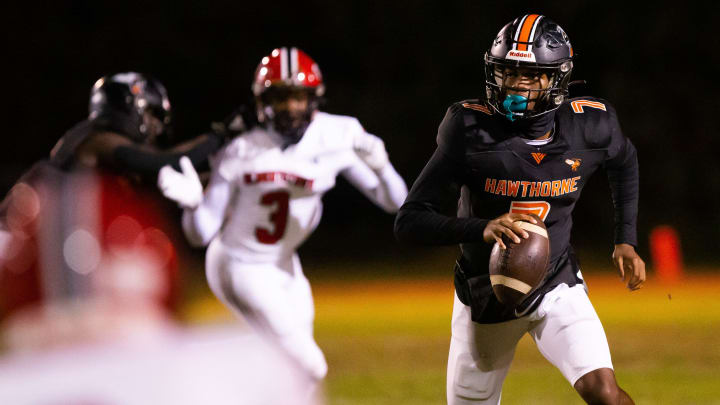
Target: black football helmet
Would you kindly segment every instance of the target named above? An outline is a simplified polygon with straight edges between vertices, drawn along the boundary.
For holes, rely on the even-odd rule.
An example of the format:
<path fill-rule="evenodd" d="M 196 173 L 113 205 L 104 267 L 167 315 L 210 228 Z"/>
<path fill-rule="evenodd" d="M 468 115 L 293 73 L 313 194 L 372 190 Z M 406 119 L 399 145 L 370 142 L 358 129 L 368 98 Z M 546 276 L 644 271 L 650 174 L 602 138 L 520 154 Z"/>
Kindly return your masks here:
<path fill-rule="evenodd" d="M 158 81 L 143 74 L 135 72 L 126 72 L 103 77 L 94 84 L 91 91 L 89 106 L 89 118 L 99 127 L 117 132 L 127 136 L 136 142 L 141 143 L 147 141 L 150 134 L 150 129 L 144 119 L 144 115 L 148 112 L 163 124 L 162 130 L 155 134 L 167 133 L 170 129 L 171 117 L 171 107 L 165 87 Z"/>
<path fill-rule="evenodd" d="M 538 14 L 529 14 L 517 18 L 503 27 L 494 40 L 490 48 L 485 54 L 486 99 L 491 107 L 511 121 L 537 117 L 557 109 L 568 96 L 568 85 L 573 66 L 573 49 L 567 35 L 561 27 L 546 17 Z M 513 69 L 523 68 L 541 74 L 547 74 L 549 82 L 546 88 L 535 90 L 510 88 L 504 85 L 508 68 Z M 518 94 L 508 94 L 508 90 L 540 93 L 532 100 Z M 535 101 L 531 110 L 527 108 L 530 101 Z"/>

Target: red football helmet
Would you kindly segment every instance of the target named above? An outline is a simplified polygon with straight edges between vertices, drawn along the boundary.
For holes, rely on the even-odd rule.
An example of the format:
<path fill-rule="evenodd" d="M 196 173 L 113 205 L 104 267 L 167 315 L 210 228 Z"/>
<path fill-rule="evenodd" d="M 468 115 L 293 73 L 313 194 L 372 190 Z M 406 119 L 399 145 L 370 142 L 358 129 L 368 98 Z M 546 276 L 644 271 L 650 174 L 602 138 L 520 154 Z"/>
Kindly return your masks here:
<path fill-rule="evenodd" d="M 316 62 L 300 49 L 293 47 L 284 47 L 274 49 L 270 55 L 263 57 L 255 72 L 252 90 L 255 96 L 260 96 L 268 88 L 275 85 L 282 85 L 294 87 L 302 87 L 310 90 L 314 90 L 314 94 L 319 97 L 323 96 L 325 89 L 321 72 Z"/>

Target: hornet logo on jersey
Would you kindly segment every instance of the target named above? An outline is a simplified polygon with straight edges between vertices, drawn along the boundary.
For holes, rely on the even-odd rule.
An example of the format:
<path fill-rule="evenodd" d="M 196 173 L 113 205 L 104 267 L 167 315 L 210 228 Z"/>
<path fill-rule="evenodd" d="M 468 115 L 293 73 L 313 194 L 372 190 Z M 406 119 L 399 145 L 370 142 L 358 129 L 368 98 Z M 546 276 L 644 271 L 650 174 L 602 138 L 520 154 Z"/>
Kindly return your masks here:
<path fill-rule="evenodd" d="M 571 159 L 566 159 L 565 162 L 566 164 L 570 165 L 571 170 L 573 171 L 577 171 L 577 170 L 580 165 L 582 161 L 582 159 L 577 158 L 573 158 Z"/>

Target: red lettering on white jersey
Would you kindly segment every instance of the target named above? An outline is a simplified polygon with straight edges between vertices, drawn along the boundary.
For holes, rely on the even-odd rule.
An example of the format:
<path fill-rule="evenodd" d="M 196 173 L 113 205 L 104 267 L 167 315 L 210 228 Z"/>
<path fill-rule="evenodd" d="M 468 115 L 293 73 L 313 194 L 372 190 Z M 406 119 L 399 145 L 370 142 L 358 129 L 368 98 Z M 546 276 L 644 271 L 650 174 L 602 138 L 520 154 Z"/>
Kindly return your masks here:
<path fill-rule="evenodd" d="M 246 173 L 243 178 L 245 184 L 254 184 L 266 182 L 274 183 L 279 181 L 283 181 L 291 185 L 303 188 L 310 189 L 312 188 L 313 180 L 304 178 L 300 176 L 284 172 L 262 172 L 260 173 Z"/>

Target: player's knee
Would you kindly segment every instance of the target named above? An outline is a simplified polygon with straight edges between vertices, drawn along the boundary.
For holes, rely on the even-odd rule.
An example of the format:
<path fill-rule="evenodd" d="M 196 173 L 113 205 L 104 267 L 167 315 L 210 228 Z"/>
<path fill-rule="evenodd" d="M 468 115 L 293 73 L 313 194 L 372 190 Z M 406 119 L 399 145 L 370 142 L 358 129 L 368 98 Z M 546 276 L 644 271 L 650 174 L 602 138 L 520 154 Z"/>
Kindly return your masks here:
<path fill-rule="evenodd" d="M 290 353 L 292 360 L 294 360 L 295 365 L 312 380 L 317 381 L 321 381 L 326 377 L 328 370 L 328 365 L 322 353 L 318 356 L 314 353 L 308 353 L 301 355 Z"/>
<path fill-rule="evenodd" d="M 324 358 L 314 364 L 311 370 L 311 374 L 313 378 L 319 381 L 325 378 L 327 374 L 328 370 L 328 366 Z"/>
<path fill-rule="evenodd" d="M 309 374 L 311 378 L 318 381 L 324 379 L 327 374 L 328 370 L 327 362 L 322 352 L 315 342 L 312 340 L 303 339 L 306 343 L 296 349 L 301 349 L 294 352 L 294 356 L 297 360 L 302 368 Z"/>
<path fill-rule="evenodd" d="M 320 348 L 319 348 L 309 356 L 305 358 L 305 368 L 310 374 L 312 378 L 318 381 L 324 379 L 327 374 L 327 362 Z"/>
<path fill-rule="evenodd" d="M 468 353 L 463 353 L 458 357 L 453 369 L 448 371 L 448 404 L 454 405 L 478 404 L 483 403 L 498 403 L 505 374 L 503 370 L 479 369 L 478 364 Z"/>
<path fill-rule="evenodd" d="M 599 369 L 586 374 L 575 383 L 575 388 L 581 396 L 588 404 L 609 405 L 617 404 L 621 396 L 621 391 L 615 379 L 612 369 Z"/>

